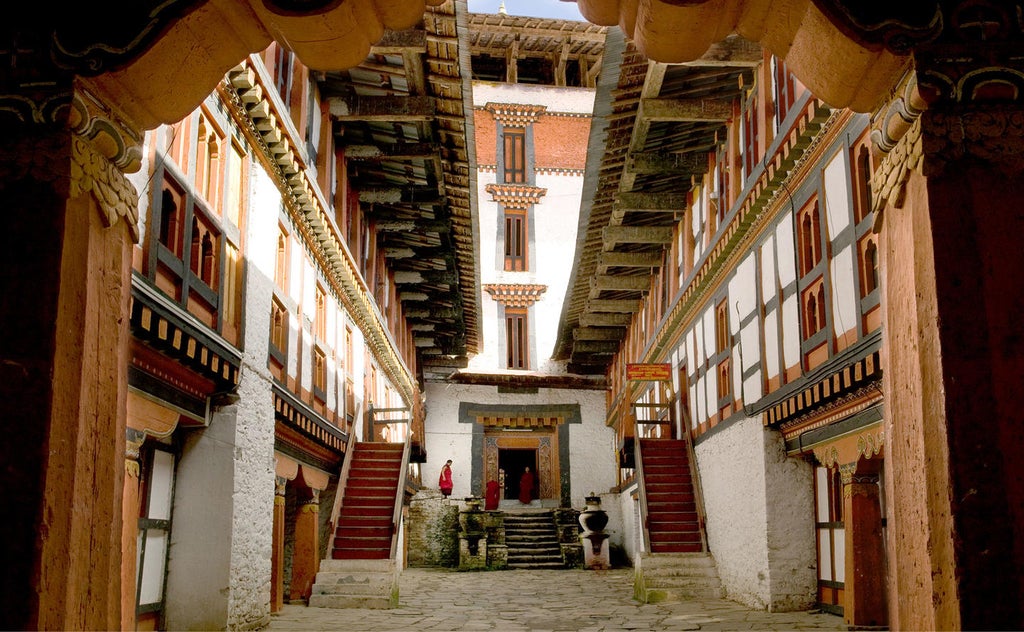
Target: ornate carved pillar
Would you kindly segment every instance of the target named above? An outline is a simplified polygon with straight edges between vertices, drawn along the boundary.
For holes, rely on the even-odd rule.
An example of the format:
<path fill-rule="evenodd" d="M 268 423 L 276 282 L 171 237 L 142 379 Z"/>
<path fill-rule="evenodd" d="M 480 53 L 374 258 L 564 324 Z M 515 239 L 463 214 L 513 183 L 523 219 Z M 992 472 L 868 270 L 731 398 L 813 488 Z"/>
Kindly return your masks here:
<path fill-rule="evenodd" d="M 276 476 L 273 516 L 273 527 L 271 569 L 271 612 L 276 612 L 282 609 L 284 601 L 283 581 L 284 575 L 284 543 L 286 492 L 287 479 L 282 476 Z"/>
<path fill-rule="evenodd" d="M 122 522 L 121 569 L 122 586 L 121 595 L 121 620 L 123 629 L 130 630 L 135 629 L 137 567 L 136 566 L 138 539 L 138 520 L 140 513 L 140 449 L 145 439 L 145 433 L 129 427 L 126 431 L 126 445 L 124 457 L 125 475 L 123 493 Z"/>
<path fill-rule="evenodd" d="M 1017 323 L 1024 307 L 1020 278 L 1024 257 L 1018 238 L 1024 231 L 1024 65 L 1017 54 L 1024 44 L 1016 16 L 999 5 L 956 3 L 945 11 L 942 36 L 915 49 L 915 68 L 903 91 L 878 118 L 875 135 L 878 147 L 887 151 L 873 181 L 876 207 L 883 211 L 880 219 L 884 271 L 886 347 L 884 365 L 888 454 L 886 462 L 890 591 L 890 625 L 895 629 L 1017 629 L 1023 627 L 1021 598 L 1024 593 L 1024 436 L 1020 426 L 1019 387 L 1024 364 L 1024 339 Z"/>
<path fill-rule="evenodd" d="M 0 205 L 6 212 L 1 238 L 0 321 L 7 333 L 0 341 L 0 389 L 7 439 L 0 450 L 9 519 L 4 520 L 0 540 L 8 564 L 0 596 L 1 627 L 39 629 L 121 628 L 122 493 L 124 488 L 126 370 L 128 347 L 127 314 L 132 244 L 136 236 L 137 195 L 123 173 L 138 166 L 138 134 L 103 108 L 102 104 L 64 79 L 47 85 L 44 93 L 26 86 L 17 98 L 5 97 L 0 120 Z"/>
<path fill-rule="evenodd" d="M 289 595 L 290 600 L 308 600 L 319 566 L 319 489 L 308 489 L 308 496 L 301 499 L 296 519 L 295 530 L 295 541 L 292 559 L 292 571 Z"/>
<path fill-rule="evenodd" d="M 845 523 L 845 542 L 844 619 L 848 626 L 885 626 L 887 620 L 886 605 L 884 548 L 882 538 L 882 521 L 877 461 L 860 461 L 840 468 L 843 487 L 843 512 Z"/>

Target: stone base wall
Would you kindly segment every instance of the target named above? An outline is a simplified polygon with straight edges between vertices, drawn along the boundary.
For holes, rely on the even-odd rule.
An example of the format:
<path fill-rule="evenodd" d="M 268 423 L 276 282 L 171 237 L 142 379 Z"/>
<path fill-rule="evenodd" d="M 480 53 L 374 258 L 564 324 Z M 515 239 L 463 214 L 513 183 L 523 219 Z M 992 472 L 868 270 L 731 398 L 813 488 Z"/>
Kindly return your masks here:
<path fill-rule="evenodd" d="M 811 468 L 805 461 L 785 457 L 779 433 L 765 430 L 759 418 L 733 420 L 695 447 L 706 514 L 708 545 L 717 563 L 720 577 L 728 597 L 753 608 L 780 611 L 806 608 L 814 600 L 816 566 Z"/>
<path fill-rule="evenodd" d="M 438 490 L 424 489 L 417 492 L 410 501 L 406 526 L 407 563 L 409 567 L 456 567 L 458 563 L 458 519 L 459 507 L 457 503 L 446 499 Z"/>

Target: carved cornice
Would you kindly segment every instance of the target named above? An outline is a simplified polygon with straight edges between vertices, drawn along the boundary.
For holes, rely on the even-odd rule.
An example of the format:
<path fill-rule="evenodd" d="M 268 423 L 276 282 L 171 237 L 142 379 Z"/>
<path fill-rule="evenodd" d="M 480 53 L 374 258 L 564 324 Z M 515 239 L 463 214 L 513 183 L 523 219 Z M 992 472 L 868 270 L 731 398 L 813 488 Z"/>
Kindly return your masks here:
<path fill-rule="evenodd" d="M 72 134 L 61 128 L 48 127 L 49 133 L 28 134 L 12 141 L 0 155 L 0 170 L 14 175 L 0 179 L 0 187 L 17 182 L 26 177 L 51 185 L 71 198 L 91 193 L 96 202 L 105 226 L 109 227 L 121 220 L 125 221 L 133 239 L 137 241 L 139 237 L 138 216 L 138 192 L 125 176 L 122 167 L 111 160 L 111 155 L 125 156 L 125 152 L 113 149 L 113 127 L 97 126 L 109 131 L 98 132 L 95 125 L 81 128 L 94 131 L 90 135 Z"/>
<path fill-rule="evenodd" d="M 482 287 L 498 302 L 507 307 L 521 307 L 526 308 L 531 306 L 538 301 L 547 289 L 547 285 L 527 284 L 487 284 Z"/>
<path fill-rule="evenodd" d="M 378 310 L 352 256 L 327 213 L 329 207 L 316 182 L 299 161 L 303 154 L 279 120 L 272 102 L 263 95 L 247 105 L 240 96 L 245 93 L 268 94 L 274 90 L 261 85 L 259 75 L 247 59 L 230 71 L 219 89 L 233 115 L 268 169 L 268 174 L 275 180 L 289 214 L 303 235 L 305 244 L 317 261 L 326 278 L 360 330 L 383 370 L 409 405 L 417 400 L 418 388 L 385 327 L 377 316 Z M 253 90 L 259 84 L 261 91 Z"/>
<path fill-rule="evenodd" d="M 493 201 L 500 203 L 506 208 L 525 209 L 540 203 L 541 199 L 547 192 L 547 188 L 518 184 L 493 183 L 486 185 L 485 190 L 493 196 Z"/>
<path fill-rule="evenodd" d="M 547 108 L 543 105 L 533 105 L 510 103 L 493 103 L 489 102 L 483 108 L 492 113 L 496 120 L 504 126 L 509 127 L 524 127 L 537 121 Z"/>

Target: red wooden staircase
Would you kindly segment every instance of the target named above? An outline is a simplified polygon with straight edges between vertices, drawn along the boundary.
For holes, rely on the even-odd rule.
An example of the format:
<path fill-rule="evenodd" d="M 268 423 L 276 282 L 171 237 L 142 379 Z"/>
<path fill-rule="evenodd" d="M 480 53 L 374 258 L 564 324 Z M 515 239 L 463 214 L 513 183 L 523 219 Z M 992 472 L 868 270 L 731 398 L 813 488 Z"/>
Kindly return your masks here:
<path fill-rule="evenodd" d="M 336 528 L 331 555 L 332 559 L 386 559 L 391 556 L 396 500 L 402 472 L 404 443 L 357 442 L 354 448 Z"/>
<path fill-rule="evenodd" d="M 693 553 L 705 551 L 703 532 L 687 446 L 684 440 L 654 439 L 639 439 L 643 491 L 646 507 L 646 526 L 651 553 Z"/>

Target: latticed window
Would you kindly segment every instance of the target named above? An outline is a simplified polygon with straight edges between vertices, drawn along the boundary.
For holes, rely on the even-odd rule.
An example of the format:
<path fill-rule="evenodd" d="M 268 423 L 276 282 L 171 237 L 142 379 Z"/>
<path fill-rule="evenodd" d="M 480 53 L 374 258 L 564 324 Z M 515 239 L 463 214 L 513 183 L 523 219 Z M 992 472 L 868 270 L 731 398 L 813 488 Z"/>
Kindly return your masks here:
<path fill-rule="evenodd" d="M 527 310 L 523 308 L 506 308 L 505 312 L 507 369 L 529 369 L 528 346 L 528 329 Z"/>
<path fill-rule="evenodd" d="M 524 128 L 505 128 L 503 134 L 504 183 L 526 183 L 526 137 Z"/>

